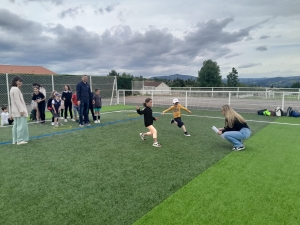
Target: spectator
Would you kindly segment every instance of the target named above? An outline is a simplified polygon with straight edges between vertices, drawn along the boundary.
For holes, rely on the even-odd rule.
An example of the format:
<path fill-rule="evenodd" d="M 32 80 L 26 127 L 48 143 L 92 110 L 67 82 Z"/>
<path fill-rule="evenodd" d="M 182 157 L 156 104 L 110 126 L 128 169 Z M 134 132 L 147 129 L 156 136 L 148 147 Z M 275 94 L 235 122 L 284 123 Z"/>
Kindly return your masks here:
<path fill-rule="evenodd" d="M 69 85 L 65 85 L 64 88 L 64 90 L 62 94 L 62 98 L 64 101 L 64 108 L 65 106 L 64 116 L 65 120 L 63 121 L 67 122 L 68 110 L 69 108 L 70 117 L 72 121 L 74 121 L 76 120 L 73 120 L 72 105 L 72 93 L 71 89 Z"/>
<path fill-rule="evenodd" d="M 28 143 L 29 137 L 28 125 L 27 121 L 28 113 L 26 105 L 24 100 L 23 95 L 20 89 L 22 85 L 23 79 L 17 76 L 12 79 L 10 94 L 11 102 L 11 112 L 12 116 L 14 119 L 14 123 L 12 131 L 13 139 L 13 144 L 17 143 L 17 145 L 26 144 Z"/>
<path fill-rule="evenodd" d="M 80 109 L 79 124 L 79 126 L 83 126 L 84 124 L 88 126 L 90 126 L 89 120 L 88 119 L 89 101 L 91 97 L 91 91 L 90 86 L 87 82 L 88 78 L 87 75 L 83 75 L 82 77 L 82 81 L 77 84 L 76 88 L 78 104 Z"/>

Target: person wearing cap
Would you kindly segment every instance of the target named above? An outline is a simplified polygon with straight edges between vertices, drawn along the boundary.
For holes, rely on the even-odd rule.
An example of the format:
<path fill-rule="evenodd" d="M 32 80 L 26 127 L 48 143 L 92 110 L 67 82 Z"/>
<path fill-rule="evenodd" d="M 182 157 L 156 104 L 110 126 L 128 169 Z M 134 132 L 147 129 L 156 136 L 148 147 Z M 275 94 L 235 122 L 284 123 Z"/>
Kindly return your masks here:
<path fill-rule="evenodd" d="M 173 119 L 171 119 L 170 123 L 173 124 L 173 123 L 177 125 L 178 127 L 183 129 L 185 137 L 186 136 L 190 136 L 190 135 L 186 130 L 185 125 L 182 121 L 181 118 L 181 114 L 180 109 L 182 109 L 188 112 L 188 113 L 192 113 L 192 112 L 180 104 L 179 105 L 179 101 L 176 97 L 174 100 L 173 98 L 173 106 L 170 107 L 162 112 L 162 115 L 167 112 L 172 110 L 173 112 Z"/>
<path fill-rule="evenodd" d="M 52 101 L 52 105 L 54 121 L 54 126 L 58 126 L 63 124 L 60 123 L 60 119 L 61 103 L 61 97 L 60 93 L 55 93 L 55 97 Z"/>

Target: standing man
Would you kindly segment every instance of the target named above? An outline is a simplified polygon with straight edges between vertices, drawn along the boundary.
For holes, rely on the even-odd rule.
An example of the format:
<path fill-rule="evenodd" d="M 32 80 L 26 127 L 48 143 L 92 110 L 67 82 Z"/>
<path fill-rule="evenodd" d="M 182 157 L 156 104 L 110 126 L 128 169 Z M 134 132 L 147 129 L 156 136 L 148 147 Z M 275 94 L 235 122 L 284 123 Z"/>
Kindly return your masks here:
<path fill-rule="evenodd" d="M 91 97 L 91 91 L 90 86 L 87 82 L 88 78 L 87 75 L 83 75 L 82 77 L 82 81 L 78 83 L 76 87 L 77 97 L 79 108 L 79 126 L 84 126 L 84 124 L 88 126 L 90 126 L 89 119 L 88 120 L 89 101 Z"/>

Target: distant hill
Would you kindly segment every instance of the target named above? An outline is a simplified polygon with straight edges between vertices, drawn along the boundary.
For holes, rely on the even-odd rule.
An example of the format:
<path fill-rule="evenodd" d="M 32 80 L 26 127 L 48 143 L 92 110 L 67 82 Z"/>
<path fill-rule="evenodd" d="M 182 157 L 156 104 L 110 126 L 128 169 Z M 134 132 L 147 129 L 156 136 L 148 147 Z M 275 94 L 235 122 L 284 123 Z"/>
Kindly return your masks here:
<path fill-rule="evenodd" d="M 292 84 L 296 82 L 300 82 L 300 76 L 295 76 L 291 77 L 283 77 L 265 78 L 239 78 L 240 82 L 249 85 L 253 85 L 267 87 L 271 87 L 272 85 L 275 87 L 291 87 Z"/>
<path fill-rule="evenodd" d="M 196 80 L 197 78 L 196 76 L 186 75 L 178 74 L 174 74 L 174 75 L 158 76 L 153 77 L 149 78 L 152 79 L 156 78 L 159 79 L 174 80 L 178 78 L 184 80 L 193 79 L 191 80 Z"/>
<path fill-rule="evenodd" d="M 298 82 L 300 82 L 300 76 L 294 76 L 292 77 L 283 77 L 263 78 L 239 78 L 240 82 L 245 84 L 248 85 L 253 85 L 267 87 L 271 87 L 272 85 L 275 87 L 290 87 L 293 83 Z M 174 80 L 178 78 L 182 80 L 186 80 L 190 79 L 195 80 L 198 78 L 196 76 L 177 74 L 173 74 L 175 75 L 157 76 L 149 78 L 152 79 L 156 78 L 159 79 Z M 226 84 L 227 80 L 225 77 L 223 80 L 224 84 L 225 82 Z"/>

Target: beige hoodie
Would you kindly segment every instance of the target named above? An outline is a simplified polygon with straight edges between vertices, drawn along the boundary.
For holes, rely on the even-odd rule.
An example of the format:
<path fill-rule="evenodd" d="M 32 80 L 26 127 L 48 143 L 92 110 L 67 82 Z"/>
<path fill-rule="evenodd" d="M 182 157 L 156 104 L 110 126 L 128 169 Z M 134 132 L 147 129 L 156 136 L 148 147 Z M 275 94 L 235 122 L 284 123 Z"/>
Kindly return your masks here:
<path fill-rule="evenodd" d="M 28 117 L 28 113 L 26 105 L 24 100 L 23 95 L 18 87 L 12 87 L 10 91 L 11 105 L 11 113 L 12 117 L 21 117 L 21 112 L 25 112 L 24 113 L 23 117 Z"/>

